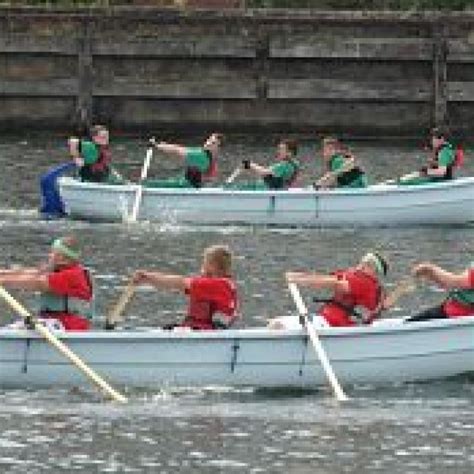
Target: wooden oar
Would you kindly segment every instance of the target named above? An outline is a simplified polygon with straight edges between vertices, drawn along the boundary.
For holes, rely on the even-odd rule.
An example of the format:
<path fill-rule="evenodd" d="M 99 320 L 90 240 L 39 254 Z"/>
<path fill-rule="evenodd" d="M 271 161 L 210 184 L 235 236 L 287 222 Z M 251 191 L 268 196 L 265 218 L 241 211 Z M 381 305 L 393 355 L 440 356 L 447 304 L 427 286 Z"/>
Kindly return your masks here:
<path fill-rule="evenodd" d="M 399 281 L 397 285 L 395 285 L 394 289 L 385 297 L 384 302 L 384 306 L 387 308 L 391 307 L 399 298 L 416 290 L 418 281 L 414 276 L 409 276 Z"/>
<path fill-rule="evenodd" d="M 133 295 L 135 291 L 136 287 L 131 279 L 128 284 L 120 296 L 116 303 L 108 313 L 106 317 L 106 323 L 105 328 L 109 330 L 114 329 L 116 324 L 119 320 L 126 306 Z"/>
<path fill-rule="evenodd" d="M 295 283 L 289 283 L 288 287 L 292 296 L 298 311 L 304 322 L 304 325 L 314 349 L 319 359 L 336 397 L 338 401 L 347 401 L 348 399 L 341 386 L 333 370 L 329 360 L 320 340 L 317 332 L 314 327 L 310 322 L 308 318 L 308 311 L 297 286 Z"/>
<path fill-rule="evenodd" d="M 143 190 L 142 182 L 146 179 L 153 153 L 153 147 L 149 147 L 147 150 L 145 159 L 142 167 L 140 180 L 137 189 L 134 202 L 130 216 L 128 220 L 133 223 L 137 221 L 137 219 L 141 202 Z"/>
<path fill-rule="evenodd" d="M 230 184 L 239 176 L 242 171 L 242 169 L 240 166 L 236 168 L 230 176 L 226 179 L 225 184 Z"/>
<path fill-rule="evenodd" d="M 35 317 L 1 286 L 0 287 L 0 296 L 22 317 L 32 323 L 35 330 L 42 336 L 63 355 L 68 359 L 92 381 L 101 389 L 110 396 L 113 400 L 125 403 L 128 401 L 126 397 L 114 390 L 110 385 L 88 366 L 61 341 L 44 326 L 37 321 Z"/>

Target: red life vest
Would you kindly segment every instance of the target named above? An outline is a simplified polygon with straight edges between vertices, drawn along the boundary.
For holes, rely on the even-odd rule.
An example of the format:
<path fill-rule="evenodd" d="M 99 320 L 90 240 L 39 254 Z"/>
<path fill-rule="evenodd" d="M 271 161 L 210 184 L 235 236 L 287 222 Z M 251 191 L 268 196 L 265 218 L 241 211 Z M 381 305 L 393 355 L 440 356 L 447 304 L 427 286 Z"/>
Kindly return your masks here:
<path fill-rule="evenodd" d="M 205 330 L 215 329 L 213 322 L 213 315 L 216 313 L 222 313 L 231 319 L 237 319 L 237 292 L 234 282 L 229 278 L 223 278 L 199 276 L 191 279 L 191 284 L 188 293 L 190 298 L 187 317 L 181 325 L 192 329 Z"/>
<path fill-rule="evenodd" d="M 464 164 L 464 160 L 465 156 L 464 151 L 461 145 L 459 145 L 456 147 L 455 156 L 455 160 L 453 166 L 456 168 L 461 168 Z"/>
<path fill-rule="evenodd" d="M 206 150 L 208 156 L 210 161 L 209 166 L 207 171 L 203 173 L 203 178 L 206 179 L 212 179 L 217 177 L 218 170 L 216 157 L 209 151 Z"/>
<path fill-rule="evenodd" d="M 332 326 L 350 326 L 358 324 L 369 324 L 375 317 L 375 312 L 380 303 L 382 293 L 382 289 L 377 279 L 368 274 L 357 269 L 349 268 L 350 269 L 337 271 L 333 273 L 338 279 L 346 279 L 349 283 L 350 293 L 335 293 L 334 297 L 326 304 L 321 309 L 320 313 L 328 322 Z M 370 312 L 369 318 L 361 321 L 361 315 L 357 313 L 356 308 L 359 306 L 365 308 Z"/>
<path fill-rule="evenodd" d="M 111 151 L 108 145 L 98 146 L 99 150 L 99 155 L 98 160 L 93 164 L 89 166 L 93 172 L 101 172 L 108 171 L 111 161 Z"/>

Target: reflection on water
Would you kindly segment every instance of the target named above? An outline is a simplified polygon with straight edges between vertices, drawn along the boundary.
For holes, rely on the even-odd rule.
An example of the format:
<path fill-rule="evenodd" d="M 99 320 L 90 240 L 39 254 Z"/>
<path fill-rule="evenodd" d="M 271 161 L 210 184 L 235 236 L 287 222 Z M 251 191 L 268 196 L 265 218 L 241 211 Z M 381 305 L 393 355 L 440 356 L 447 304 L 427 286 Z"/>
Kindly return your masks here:
<path fill-rule="evenodd" d="M 474 450 L 472 446 L 474 386 L 472 377 L 460 377 L 449 380 L 377 388 L 368 386 L 347 388 L 351 401 L 341 406 L 334 402 L 330 389 L 306 392 L 236 390 L 226 387 L 180 390 L 157 386 L 155 391 L 127 388 L 132 403 L 124 407 L 101 402 L 101 396 L 88 386 L 72 391 L 52 387 L 48 390 L 0 390 L 0 472 L 201 472 L 392 473 L 471 474 L 474 469 Z M 38 205 L 37 178 L 51 164 L 61 163 L 65 149 L 61 137 L 52 140 L 36 138 L 27 142 L 11 138 L 0 144 L 0 162 L 6 171 L 1 178 L 0 241 L 0 266 L 29 265 L 42 261 L 54 236 L 74 232 L 83 241 L 85 258 L 93 272 L 99 292 L 97 306 L 102 314 L 116 299 L 131 272 L 138 268 L 152 268 L 186 274 L 197 272 L 203 248 L 212 243 L 229 243 L 235 254 L 235 273 L 240 288 L 245 323 L 250 326 L 262 324 L 270 317 L 295 311 L 284 285 L 283 274 L 287 269 L 326 271 L 351 264 L 368 249 L 378 249 L 388 256 L 392 267 L 386 283 L 389 288 L 406 275 L 413 262 L 432 259 L 449 268 L 463 268 L 473 257 L 472 227 L 424 229 L 287 229 L 240 227 L 229 228 L 177 226 L 172 223 L 107 224 L 93 225 L 83 222 L 39 220 L 35 211 Z M 155 326 L 177 321 L 185 311 L 185 299 L 179 294 L 139 290 L 127 309 L 126 324 Z M 354 144 L 354 149 L 374 179 L 384 179 L 413 168 L 423 155 L 412 146 Z M 272 154 L 271 139 L 261 142 L 229 141 L 221 170 L 228 175 L 244 156 L 263 163 Z M 441 300 L 441 293 L 429 285 L 400 301 L 398 307 L 387 313 L 388 317 L 408 314 Z M 130 140 L 115 143 L 117 160 L 142 161 L 145 148 Z M 319 170 L 312 157 L 304 159 L 306 181 Z M 34 296 L 21 292 L 15 294 L 30 307 L 34 305 Z M 164 159 L 156 156 L 152 172 L 158 174 Z M 312 144 L 305 142 L 302 155 L 310 156 Z M 3 322 L 9 322 L 14 316 L 4 307 Z M 311 294 L 303 293 L 309 303 Z M 166 161 L 168 174 L 172 165 Z"/>

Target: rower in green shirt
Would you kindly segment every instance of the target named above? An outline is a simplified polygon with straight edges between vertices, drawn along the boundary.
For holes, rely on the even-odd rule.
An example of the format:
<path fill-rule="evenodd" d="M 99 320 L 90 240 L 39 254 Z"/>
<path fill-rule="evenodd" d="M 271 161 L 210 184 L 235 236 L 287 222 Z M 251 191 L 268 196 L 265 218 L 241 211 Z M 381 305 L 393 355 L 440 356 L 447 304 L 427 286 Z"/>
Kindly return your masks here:
<path fill-rule="evenodd" d="M 264 190 L 269 189 L 282 190 L 287 189 L 292 186 L 296 179 L 300 168 L 299 162 L 296 160 L 297 150 L 297 141 L 289 139 L 282 139 L 277 146 L 276 157 L 277 161 L 269 166 L 264 166 L 253 162 L 249 160 L 243 160 L 242 165 L 243 170 L 247 171 L 259 177 L 257 181 L 243 183 L 234 187 L 240 190 Z"/>
<path fill-rule="evenodd" d="M 200 188 L 207 181 L 215 178 L 217 171 L 217 163 L 218 153 L 222 142 L 223 136 L 217 133 L 213 133 L 207 138 L 202 147 L 187 147 L 182 145 L 163 142 L 156 142 L 154 138 L 150 139 L 151 144 L 160 151 L 168 155 L 181 159 L 184 163 L 185 169 L 183 175 L 166 179 L 149 179 L 144 181 L 143 185 L 147 187 L 162 188 Z"/>
<path fill-rule="evenodd" d="M 428 160 L 427 165 L 422 167 L 417 171 L 403 176 L 399 178 L 397 184 L 406 185 L 414 185 L 423 184 L 448 180 L 453 178 L 453 169 L 456 164 L 456 151 L 452 144 L 447 140 L 447 132 L 444 128 L 438 127 L 431 130 L 431 144 L 432 154 Z"/>
<path fill-rule="evenodd" d="M 317 189 L 326 189 L 339 187 L 362 188 L 368 185 L 366 174 L 357 164 L 354 156 L 338 139 L 331 137 L 325 137 L 323 141 L 322 155 L 326 170 L 325 173 L 312 185 Z"/>

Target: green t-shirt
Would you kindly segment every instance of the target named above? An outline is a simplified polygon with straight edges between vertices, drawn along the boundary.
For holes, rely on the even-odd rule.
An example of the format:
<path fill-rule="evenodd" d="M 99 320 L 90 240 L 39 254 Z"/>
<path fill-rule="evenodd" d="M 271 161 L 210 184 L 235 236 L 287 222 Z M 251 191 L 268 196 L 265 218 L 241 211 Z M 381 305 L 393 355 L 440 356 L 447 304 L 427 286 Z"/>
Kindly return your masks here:
<path fill-rule="evenodd" d="M 446 166 L 446 167 L 450 166 L 454 163 L 455 159 L 455 151 L 452 146 L 452 145 L 448 143 L 443 146 L 442 147 L 438 153 L 438 165 L 441 166 Z"/>
<path fill-rule="evenodd" d="M 95 143 L 89 140 L 81 140 L 80 145 L 80 153 L 84 161 L 84 165 L 91 165 L 97 162 L 99 158 L 100 153 L 99 148 Z"/>
<path fill-rule="evenodd" d="M 210 164 L 210 158 L 207 151 L 200 147 L 190 147 L 186 149 L 186 154 L 185 163 L 186 167 L 191 167 L 199 169 L 202 173 L 206 173 L 208 171 Z"/>
<path fill-rule="evenodd" d="M 343 167 L 345 163 L 345 157 L 340 154 L 336 154 L 331 157 L 330 164 L 330 171 L 332 172 L 336 172 L 343 168 Z"/>
<path fill-rule="evenodd" d="M 282 160 L 272 165 L 270 168 L 273 176 L 280 178 L 285 182 L 289 182 L 292 178 L 295 172 L 295 167 L 297 166 L 294 162 L 286 160 Z"/>
<path fill-rule="evenodd" d="M 357 166 L 351 170 L 344 172 L 339 175 L 337 179 L 337 183 L 338 187 L 355 187 L 353 188 L 365 187 L 369 184 L 366 176 Z M 346 157 L 341 154 L 336 154 L 332 156 L 329 164 L 331 172 L 337 172 L 343 168 L 346 162 Z"/>

